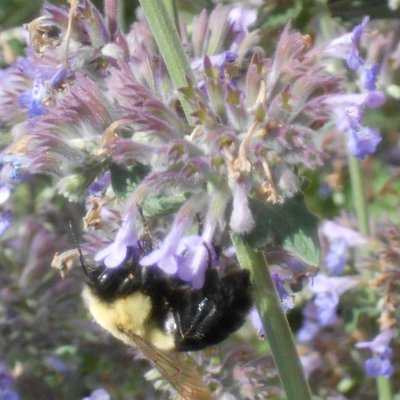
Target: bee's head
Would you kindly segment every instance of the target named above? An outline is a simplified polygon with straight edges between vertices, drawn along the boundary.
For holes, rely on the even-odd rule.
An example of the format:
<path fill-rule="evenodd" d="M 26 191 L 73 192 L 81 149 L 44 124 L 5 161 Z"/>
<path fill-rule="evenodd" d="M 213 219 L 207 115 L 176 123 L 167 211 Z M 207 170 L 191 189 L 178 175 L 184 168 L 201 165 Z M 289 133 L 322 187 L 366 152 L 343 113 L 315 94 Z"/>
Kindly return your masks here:
<path fill-rule="evenodd" d="M 87 278 L 86 284 L 101 298 L 105 300 L 111 300 L 116 297 L 127 295 L 137 288 L 140 284 L 143 272 L 141 267 L 138 262 L 138 257 L 133 257 L 131 249 L 128 248 L 128 253 L 126 259 L 118 266 L 112 268 L 102 264 L 87 265 L 80 251 L 80 260 L 83 271 Z"/>
<path fill-rule="evenodd" d="M 111 300 L 115 297 L 123 295 L 130 292 L 136 288 L 138 279 L 140 278 L 141 268 L 139 264 L 137 255 L 133 248 L 128 248 L 127 256 L 122 264 L 114 268 L 107 267 L 103 264 L 87 264 L 82 252 L 82 250 L 70 222 L 70 226 L 75 243 L 79 253 L 79 259 L 83 273 L 86 277 L 86 284 L 102 299 L 107 300 Z"/>

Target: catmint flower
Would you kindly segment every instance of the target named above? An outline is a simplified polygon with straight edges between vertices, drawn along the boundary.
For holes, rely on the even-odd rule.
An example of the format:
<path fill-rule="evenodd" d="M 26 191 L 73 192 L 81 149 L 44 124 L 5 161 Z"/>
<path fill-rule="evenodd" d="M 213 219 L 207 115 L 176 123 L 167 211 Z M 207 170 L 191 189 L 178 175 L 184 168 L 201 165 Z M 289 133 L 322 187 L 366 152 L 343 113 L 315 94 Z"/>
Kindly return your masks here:
<path fill-rule="evenodd" d="M 360 54 L 359 49 L 359 45 L 361 37 L 364 32 L 367 25 L 369 21 L 369 17 L 365 17 L 361 23 L 355 27 L 351 33 L 344 34 L 338 38 L 334 39 L 324 51 L 324 53 L 328 55 L 346 60 L 347 64 L 350 69 L 355 70 L 359 68 L 363 64 L 363 60 Z"/>
<path fill-rule="evenodd" d="M 370 376 L 376 378 L 381 377 L 389 378 L 394 372 L 394 367 L 391 362 L 390 359 L 382 357 L 373 357 L 375 358 L 370 358 L 366 360 L 364 365 L 366 373 Z"/>
<path fill-rule="evenodd" d="M 304 308 L 306 309 L 302 311 L 305 317 L 305 318 L 301 327 L 298 331 L 296 335 L 297 340 L 301 343 L 306 343 L 311 342 L 318 333 L 320 331 L 321 327 L 317 321 L 313 318 L 309 318 L 306 313 L 308 307 L 310 303 Z"/>
<path fill-rule="evenodd" d="M 19 400 L 20 397 L 13 387 L 14 381 L 13 377 L 12 376 L 6 369 L 4 363 L 0 363 L 0 399 L 3 400 Z"/>
<path fill-rule="evenodd" d="M 237 54 L 231 51 L 224 51 L 224 52 L 214 55 L 208 57 L 212 65 L 219 68 L 222 68 L 225 63 L 229 63 L 233 62 L 238 58 Z M 193 70 L 197 70 L 201 71 L 204 70 L 204 58 L 196 58 L 191 61 L 190 65 Z"/>
<path fill-rule="evenodd" d="M 375 91 L 376 89 L 376 83 L 378 75 L 380 71 L 380 65 L 378 64 L 374 64 L 366 63 L 366 64 L 362 66 L 360 73 L 361 81 L 363 85 L 363 87 L 369 91 Z"/>
<path fill-rule="evenodd" d="M 337 275 L 341 274 L 343 271 L 347 261 L 347 251 L 348 247 L 349 247 L 345 239 L 338 238 L 330 242 L 329 250 L 325 257 L 325 264 L 328 269 L 332 274 Z"/>
<path fill-rule="evenodd" d="M 277 272 L 272 273 L 272 278 L 279 296 L 283 308 L 286 312 L 292 309 L 294 306 L 293 298 L 290 295 L 284 286 L 284 278 L 283 280 Z M 263 325 L 258 311 L 256 308 L 252 308 L 250 315 L 250 319 L 260 338 L 265 338 L 266 334 L 265 330 Z"/>
<path fill-rule="evenodd" d="M 86 397 L 81 400 L 111 400 L 111 396 L 110 395 L 106 390 L 102 388 L 98 388 L 93 391 L 89 397 Z"/>
<path fill-rule="evenodd" d="M 111 268 L 115 268 L 122 264 L 129 254 L 127 249 L 138 249 L 138 240 L 134 224 L 135 218 L 135 214 L 131 212 L 126 214 L 120 229 L 118 231 L 115 240 L 105 248 L 99 251 L 95 256 L 95 261 L 99 262 L 103 262 L 106 267 Z"/>
<path fill-rule="evenodd" d="M 9 187 L 1 183 L 0 184 L 0 204 L 2 204 L 6 202 L 9 198 L 11 193 L 11 191 Z"/>
<path fill-rule="evenodd" d="M 0 236 L 4 234 L 12 224 L 12 217 L 13 215 L 11 210 L 6 210 L 8 211 L 1 211 L 0 214 Z"/>
<path fill-rule="evenodd" d="M 330 325 L 336 322 L 337 318 L 336 312 L 340 297 L 343 293 L 357 285 L 359 280 L 354 277 L 329 277 L 321 273 L 312 279 L 309 285 L 311 292 L 315 294 L 313 301 L 307 304 L 303 312 L 304 316 L 303 326 L 299 331 L 297 335 L 298 340 L 302 342 L 306 342 L 313 339 L 320 329 Z"/>
<path fill-rule="evenodd" d="M 329 249 L 325 257 L 325 264 L 331 273 L 337 275 L 343 272 L 348 257 L 347 250 L 352 247 L 362 246 L 369 242 L 364 237 L 357 232 L 349 228 L 344 227 L 332 221 L 325 221 L 321 227 L 321 232 L 329 241 Z"/>
<path fill-rule="evenodd" d="M 173 225 L 168 234 L 158 249 L 140 259 L 140 264 L 145 267 L 156 265 L 165 272 L 169 274 L 176 274 L 183 280 L 191 283 L 193 287 L 198 288 L 203 286 L 205 272 L 208 266 L 210 266 L 216 257 L 212 243 L 212 239 L 215 228 L 215 223 L 210 216 L 206 220 L 203 231 L 201 235 L 195 235 L 183 236 L 185 230 L 191 225 L 191 221 L 190 217 L 193 211 L 191 207 L 184 207 L 177 215 Z"/>
<path fill-rule="evenodd" d="M 258 34 L 249 31 L 257 16 L 256 10 L 218 6 L 209 15 L 205 11 L 188 30 L 188 56 L 195 73 L 193 82 L 181 89 L 191 106 L 196 128 L 189 126 L 176 106 L 176 94 L 147 23 L 139 20 L 126 37 L 112 28 L 88 0 L 75 9 L 77 21 L 68 54 L 68 73 L 58 69 L 65 61 L 62 39 L 59 47 L 43 47 L 43 58 L 50 66 L 46 68 L 30 56 L 20 62 L 19 77 L 24 76 L 24 85 L 16 93 L 33 115 L 42 113 L 17 139 L 25 146 L 30 172 L 51 175 L 55 180 L 56 192 L 75 201 L 88 194 L 101 196 L 110 185 L 106 172 L 115 173 L 115 164 L 137 179 L 134 186 L 126 188 L 127 206 L 121 200 L 112 206 L 114 190 L 106 190 L 111 199 L 106 207 L 112 215 L 125 215 L 114 240 L 95 254 L 95 260 L 110 268 L 119 266 L 132 255 L 144 268 L 156 267 L 189 283 L 197 288 L 202 286 L 207 268 L 216 264 L 216 247 L 230 247 L 228 228 L 240 234 L 251 234 L 258 223 L 252 209 L 255 200 L 266 203 L 283 203 L 301 190 L 295 166 L 302 165 L 314 168 L 322 163 L 323 156 L 314 139 L 320 126 L 328 121 L 331 105 L 321 101 L 321 93 L 336 94 L 341 91 L 340 77 L 332 75 L 320 65 L 308 38 L 287 24 L 273 53 L 268 58 L 257 48 Z M 153 199 L 158 205 L 174 203 L 154 218 L 156 237 L 152 252 L 142 255 L 136 229 L 136 208 L 139 204 L 144 210 Z M 55 6 L 45 5 L 46 24 L 64 27 L 68 24 L 68 12 Z M 203 230 L 196 235 L 195 214 L 205 221 Z M 38 91 L 25 91 L 35 81 Z M 288 305 L 289 297 L 282 290 L 283 302 Z M 187 215 L 182 214 L 186 206 L 194 209 Z M 97 211 L 96 222 L 104 217 Z M 201 81 L 206 90 L 201 92 Z"/>
<path fill-rule="evenodd" d="M 393 374 L 394 368 L 391 363 L 391 359 L 393 355 L 393 351 L 388 345 L 396 333 L 396 329 L 387 329 L 378 334 L 371 342 L 360 342 L 356 344 L 356 348 L 367 348 L 373 353 L 373 357 L 366 360 L 364 366 L 367 374 L 372 377 L 376 378 L 380 376 L 388 378 Z"/>
<path fill-rule="evenodd" d="M 190 249 L 193 245 L 197 246 L 201 240 L 199 236 L 192 236 L 186 239 L 183 239 L 183 235 L 185 231 L 191 224 L 191 209 L 188 207 L 182 209 L 177 215 L 173 224 L 169 232 L 160 246 L 152 252 L 141 259 L 140 264 L 145 267 L 157 264 L 159 268 L 170 274 L 175 274 L 178 269 L 178 259 L 181 259 L 187 252 L 186 245 Z"/>
<path fill-rule="evenodd" d="M 255 307 L 253 307 L 250 312 L 249 316 L 252 324 L 256 330 L 259 337 L 259 338 L 264 339 L 266 336 L 265 328 L 264 328 L 260 315 L 258 311 Z"/>
<path fill-rule="evenodd" d="M 377 146 L 381 142 L 382 138 L 379 132 L 375 130 L 363 126 L 360 130 L 350 130 L 349 132 L 348 149 L 350 153 L 361 160 L 365 159 L 369 155 L 375 153 Z"/>
<path fill-rule="evenodd" d="M 234 32 L 236 36 L 235 43 L 240 43 L 243 39 L 249 32 L 249 27 L 254 24 L 257 18 L 257 14 L 255 10 L 241 7 L 235 7 L 229 11 L 228 17 L 228 21 L 232 24 Z"/>
<path fill-rule="evenodd" d="M 280 276 L 279 274 L 275 272 L 276 273 L 272 273 L 272 278 L 281 301 L 284 310 L 287 311 L 293 308 L 294 306 L 293 298 L 290 295 L 284 286 L 284 281 Z"/>
<path fill-rule="evenodd" d="M 22 92 L 19 98 L 19 104 L 20 106 L 28 109 L 28 116 L 31 118 L 40 116 L 46 114 L 47 110 L 45 103 L 50 101 L 51 97 L 50 91 L 58 88 L 65 80 L 69 71 L 65 68 L 57 69 L 37 66 L 33 66 L 33 72 L 29 68 L 29 60 L 20 60 L 19 66 L 21 67 L 21 70 L 25 72 L 28 77 L 32 77 L 33 80 L 32 89 Z"/>
<path fill-rule="evenodd" d="M 109 171 L 107 171 L 103 176 L 96 180 L 89 186 L 88 190 L 91 195 L 101 195 L 103 191 L 105 191 L 110 184 L 111 182 L 111 175 Z"/>
<path fill-rule="evenodd" d="M 33 82 L 32 89 L 21 94 L 20 99 L 20 106 L 28 109 L 28 113 L 29 117 L 33 117 L 42 115 L 46 113 L 45 107 L 43 106 L 43 102 L 47 93 L 44 82 L 38 79 Z"/>
<path fill-rule="evenodd" d="M 327 326 L 333 324 L 336 319 L 336 310 L 339 303 L 339 296 L 337 292 L 333 291 L 328 291 L 324 292 L 317 293 L 314 299 L 314 303 L 316 308 L 316 315 L 317 321 L 321 327 Z"/>
<path fill-rule="evenodd" d="M 360 234 L 356 231 L 352 229 L 342 226 L 332 221 L 325 221 L 321 227 L 321 232 L 331 241 L 338 239 L 344 239 L 349 246 L 360 246 L 364 245 L 369 242 Z"/>
<path fill-rule="evenodd" d="M 255 224 L 255 222 L 250 210 L 247 196 L 248 192 L 246 189 L 246 183 L 237 182 L 234 184 L 233 195 L 233 210 L 231 215 L 230 224 L 231 229 L 235 232 L 241 234 L 246 233 L 251 231 Z"/>
<path fill-rule="evenodd" d="M 333 110 L 336 115 L 336 125 L 338 129 L 348 134 L 348 143 L 347 145 L 349 153 L 358 158 L 362 159 L 371 154 L 375 153 L 377 147 L 381 140 L 379 132 L 373 129 L 363 126 L 363 113 L 365 108 L 377 108 L 383 105 L 385 98 L 384 94 L 376 89 L 376 83 L 380 67 L 376 64 L 372 64 L 362 59 L 358 49 L 361 37 L 370 18 L 366 17 L 360 25 L 356 26 L 351 34 L 344 35 L 340 38 L 333 40 L 329 46 L 325 50 L 327 54 L 341 58 L 345 58 L 350 69 L 357 70 L 362 87 L 367 90 L 365 93 L 340 95 L 338 96 L 327 97 L 326 101 L 331 105 Z"/>

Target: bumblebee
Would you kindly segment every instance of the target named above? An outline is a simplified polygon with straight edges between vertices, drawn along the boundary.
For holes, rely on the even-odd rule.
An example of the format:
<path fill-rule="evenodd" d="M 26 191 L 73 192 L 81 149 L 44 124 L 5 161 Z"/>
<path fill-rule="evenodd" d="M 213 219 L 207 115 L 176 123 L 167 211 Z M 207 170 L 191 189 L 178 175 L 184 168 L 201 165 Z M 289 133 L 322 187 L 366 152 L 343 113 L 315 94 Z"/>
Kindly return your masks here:
<path fill-rule="evenodd" d="M 202 288 L 196 290 L 188 283 L 176 277 L 168 275 L 156 266 L 142 267 L 134 257 L 129 257 L 123 264 L 116 268 L 108 268 L 103 265 L 87 266 L 78 245 L 81 264 L 87 278 L 83 293 L 84 302 L 96 322 L 119 340 L 142 351 L 185 400 L 212 399 L 207 387 L 203 382 L 195 370 L 180 362 L 174 355 L 173 351 L 183 352 L 201 350 L 208 346 L 218 344 L 242 326 L 252 305 L 251 286 L 248 272 L 237 268 L 219 277 L 218 269 L 209 267 L 205 275 L 205 282 Z"/>

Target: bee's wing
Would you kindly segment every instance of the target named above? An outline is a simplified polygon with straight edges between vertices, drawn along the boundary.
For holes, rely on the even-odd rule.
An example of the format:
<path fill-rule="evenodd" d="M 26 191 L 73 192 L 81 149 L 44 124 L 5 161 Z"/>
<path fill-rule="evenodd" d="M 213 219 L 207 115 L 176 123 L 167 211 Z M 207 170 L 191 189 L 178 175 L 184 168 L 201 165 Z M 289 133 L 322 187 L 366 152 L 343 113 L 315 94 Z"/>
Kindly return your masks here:
<path fill-rule="evenodd" d="M 158 349 L 145 341 L 139 336 L 130 332 L 124 332 L 129 336 L 139 349 L 154 365 L 160 373 L 173 387 L 184 400 L 213 400 L 210 392 L 208 388 L 201 378 L 197 371 L 193 368 L 180 360 L 172 354 Z"/>

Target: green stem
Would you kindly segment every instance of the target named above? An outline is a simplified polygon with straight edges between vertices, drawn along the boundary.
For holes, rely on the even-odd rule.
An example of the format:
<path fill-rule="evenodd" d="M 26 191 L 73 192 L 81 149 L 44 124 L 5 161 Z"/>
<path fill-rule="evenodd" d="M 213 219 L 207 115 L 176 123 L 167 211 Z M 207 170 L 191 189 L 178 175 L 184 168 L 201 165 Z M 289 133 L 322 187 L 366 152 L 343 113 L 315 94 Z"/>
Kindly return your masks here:
<path fill-rule="evenodd" d="M 356 212 L 359 230 L 362 234 L 367 236 L 370 232 L 368 210 L 367 200 L 366 199 L 361 164 L 359 160 L 349 154 L 349 169 L 351 182 L 351 186 L 353 198 L 353 205 Z M 392 400 L 392 393 L 390 379 L 378 376 L 377 381 L 378 400 Z"/>
<path fill-rule="evenodd" d="M 174 23 L 175 27 L 177 29 L 178 35 L 179 33 L 179 21 L 176 2 L 175 0 L 163 0 L 166 7 L 168 13 L 171 19 Z"/>
<path fill-rule="evenodd" d="M 256 252 L 237 235 L 231 234 L 232 240 L 235 247 L 240 265 L 251 273 L 255 303 L 262 319 L 270 346 L 279 375 L 288 400 L 311 400 L 312 396 L 309 386 L 305 378 L 302 366 L 296 350 L 294 339 L 285 314 L 283 310 L 279 296 L 277 292 L 267 264 L 266 258 L 262 252 Z"/>
<path fill-rule="evenodd" d="M 379 400 L 390 400 L 393 398 L 391 386 L 390 381 L 388 378 L 382 377 L 378 377 L 376 381 L 377 381 L 377 386 L 378 396 Z"/>
<path fill-rule="evenodd" d="M 192 72 L 181 45 L 179 36 L 170 17 L 164 2 L 157 0 L 139 0 L 143 9 L 168 71 L 171 78 L 176 88 L 177 89 L 188 86 L 188 78 L 193 82 Z M 189 104 L 182 93 L 178 92 L 179 98 L 186 117 L 190 125 L 194 125 L 193 119 L 191 115 L 191 109 Z"/>
<path fill-rule="evenodd" d="M 361 234 L 365 235 L 369 235 L 369 221 L 367 204 L 364 187 L 363 180 L 362 171 L 361 167 L 360 162 L 357 158 L 353 156 L 349 156 L 349 170 L 351 182 L 351 186 L 353 198 L 353 205 L 356 212 L 358 223 L 358 227 Z"/>

